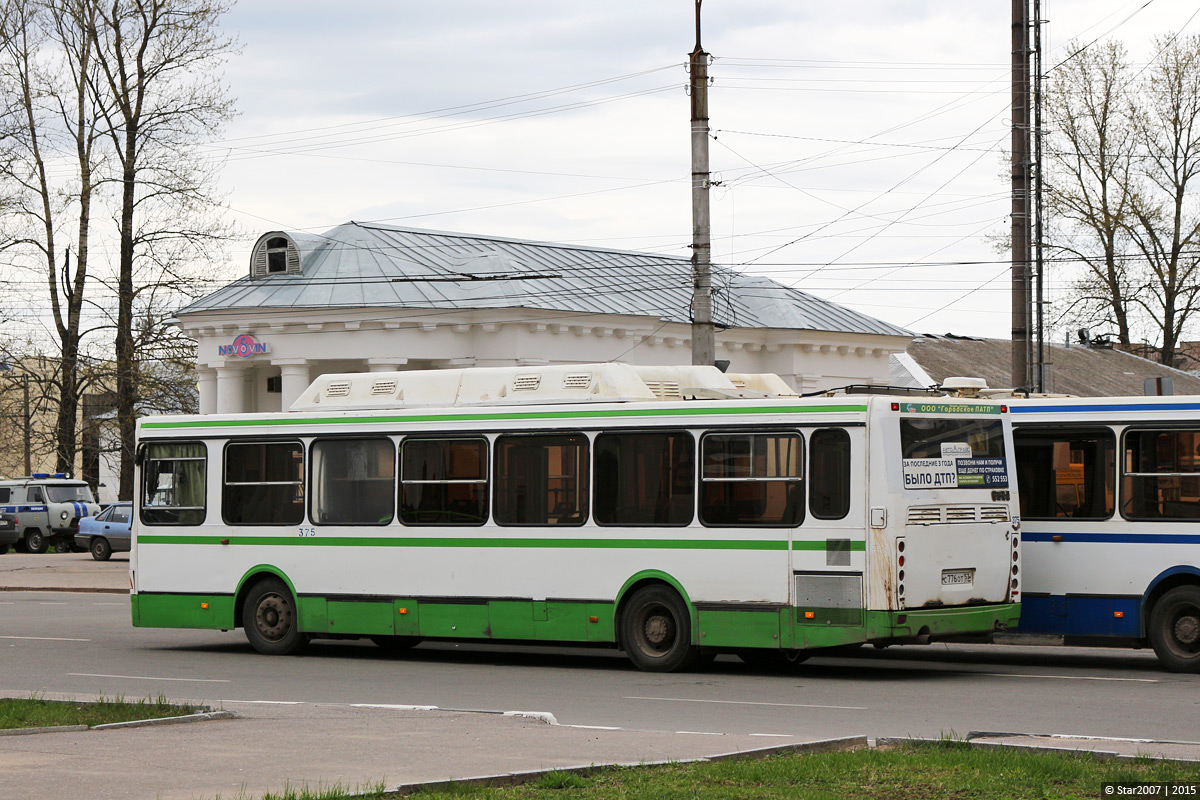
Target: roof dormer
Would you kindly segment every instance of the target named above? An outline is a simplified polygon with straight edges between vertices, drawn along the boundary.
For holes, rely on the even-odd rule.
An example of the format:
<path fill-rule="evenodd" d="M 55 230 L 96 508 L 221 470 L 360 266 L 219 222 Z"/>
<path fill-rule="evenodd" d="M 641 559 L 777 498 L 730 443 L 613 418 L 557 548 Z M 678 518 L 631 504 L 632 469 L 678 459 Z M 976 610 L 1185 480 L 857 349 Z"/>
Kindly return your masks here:
<path fill-rule="evenodd" d="M 296 243 L 291 236 L 284 232 L 274 231 L 263 235 L 256 243 L 251 253 L 250 276 L 251 280 L 284 274 L 298 274 L 302 273 L 301 253 Z"/>

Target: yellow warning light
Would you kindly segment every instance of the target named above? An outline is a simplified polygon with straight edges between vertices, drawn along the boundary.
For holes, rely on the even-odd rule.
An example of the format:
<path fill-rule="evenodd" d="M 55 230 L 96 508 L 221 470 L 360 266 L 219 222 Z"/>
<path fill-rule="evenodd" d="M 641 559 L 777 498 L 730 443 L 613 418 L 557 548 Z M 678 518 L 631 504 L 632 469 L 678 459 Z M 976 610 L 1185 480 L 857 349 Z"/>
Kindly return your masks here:
<path fill-rule="evenodd" d="M 201 602 L 200 606 L 202 610 L 206 610 L 209 608 L 209 604 L 206 602 Z"/>
<path fill-rule="evenodd" d="M 804 611 L 804 619 L 815 619 L 815 612 L 811 611 Z"/>
<path fill-rule="evenodd" d="M 592 623 L 598 623 L 598 616 L 589 616 L 589 622 Z"/>
<path fill-rule="evenodd" d="M 1124 612 L 1122 611 L 1115 611 L 1114 613 L 1114 617 L 1117 618 L 1123 618 L 1124 616 Z"/>
<path fill-rule="evenodd" d="M 402 615 L 406 615 L 408 612 L 407 608 L 401 608 L 399 609 L 398 610 L 398 614 Z"/>

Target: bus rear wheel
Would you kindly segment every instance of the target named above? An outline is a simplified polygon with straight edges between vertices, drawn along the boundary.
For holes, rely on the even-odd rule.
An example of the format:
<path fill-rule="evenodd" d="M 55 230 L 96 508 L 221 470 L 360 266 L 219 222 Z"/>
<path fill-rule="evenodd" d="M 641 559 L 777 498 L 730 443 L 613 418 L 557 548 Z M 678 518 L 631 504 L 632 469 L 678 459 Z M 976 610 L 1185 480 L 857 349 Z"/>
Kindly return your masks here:
<path fill-rule="evenodd" d="M 628 657 L 635 666 L 644 671 L 653 672 L 671 672 L 684 670 L 693 665 L 699 656 L 699 648 L 691 644 L 691 627 L 688 609 L 680 597 L 672 590 L 663 586 L 647 586 L 637 590 L 627 602 L 621 618 L 621 641 Z"/>
<path fill-rule="evenodd" d="M 1151 612 L 1149 636 L 1156 654 L 1162 663 L 1173 672 L 1200 672 L 1200 586 L 1180 586 L 1167 591 L 1158 601 Z"/>
<path fill-rule="evenodd" d="M 243 624 L 248 641 L 257 652 L 267 655 L 287 655 L 297 653 L 307 645 L 308 637 L 299 630 L 295 601 L 286 585 L 278 578 L 266 578 L 256 583 L 246 597 L 243 607 Z"/>

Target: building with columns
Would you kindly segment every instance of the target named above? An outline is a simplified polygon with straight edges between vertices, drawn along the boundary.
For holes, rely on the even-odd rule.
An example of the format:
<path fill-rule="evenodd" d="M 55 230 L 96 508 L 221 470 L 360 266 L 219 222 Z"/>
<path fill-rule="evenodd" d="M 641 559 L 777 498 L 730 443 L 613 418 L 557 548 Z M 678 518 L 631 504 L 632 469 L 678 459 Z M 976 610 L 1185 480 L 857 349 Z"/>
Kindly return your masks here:
<path fill-rule="evenodd" d="M 245 276 L 177 312 L 180 328 L 196 340 L 200 413 L 270 412 L 287 409 L 317 375 L 333 373 L 483 366 L 515 366 L 616 361 L 648 365 L 691 364 L 689 312 L 693 287 L 690 260 L 655 254 L 349 222 L 320 235 L 272 230 L 256 241 Z M 730 372 L 774 372 L 802 393 L 858 383 L 887 383 L 890 355 L 904 352 L 912 337 L 908 331 L 765 278 L 713 267 L 717 359 L 730 361 Z"/>

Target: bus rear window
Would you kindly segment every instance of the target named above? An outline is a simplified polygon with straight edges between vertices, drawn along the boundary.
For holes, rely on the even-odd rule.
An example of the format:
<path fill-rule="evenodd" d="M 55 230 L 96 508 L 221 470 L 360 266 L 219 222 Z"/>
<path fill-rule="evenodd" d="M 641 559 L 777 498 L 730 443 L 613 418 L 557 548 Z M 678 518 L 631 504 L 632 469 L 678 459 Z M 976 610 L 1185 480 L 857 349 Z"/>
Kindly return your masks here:
<path fill-rule="evenodd" d="M 907 417 L 899 420 L 905 489 L 988 488 L 1005 488 L 1009 485 L 1002 424 L 1000 420 L 918 417 Z"/>

